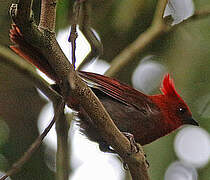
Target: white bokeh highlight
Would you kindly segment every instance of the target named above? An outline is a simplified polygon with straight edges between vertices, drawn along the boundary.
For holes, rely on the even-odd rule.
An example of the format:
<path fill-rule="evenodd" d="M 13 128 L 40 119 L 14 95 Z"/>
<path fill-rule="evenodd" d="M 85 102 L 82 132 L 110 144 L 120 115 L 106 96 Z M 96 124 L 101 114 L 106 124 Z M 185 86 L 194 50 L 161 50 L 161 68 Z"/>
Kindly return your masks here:
<path fill-rule="evenodd" d="M 193 15 L 194 11 L 194 5 L 193 0 L 169 0 L 164 13 L 164 17 L 167 16 L 171 15 L 173 19 L 173 21 L 172 25 L 178 24 L 179 23 Z"/>
<path fill-rule="evenodd" d="M 164 180 L 197 180 L 198 178 L 198 177 L 196 169 L 188 164 L 182 163 L 184 162 L 177 161 L 175 162 L 174 162 L 170 165 L 166 171 L 165 175 Z"/>
<path fill-rule="evenodd" d="M 109 63 L 106 62 L 102 60 L 98 59 L 85 65 L 84 66 L 82 69 L 82 71 L 92 72 L 96 73 L 101 74 L 103 75 L 110 66 Z"/>
<path fill-rule="evenodd" d="M 200 168 L 204 166 L 209 162 L 210 158 L 210 136 L 207 131 L 201 128 L 197 127 L 191 127 L 189 126 L 180 130 L 175 139 L 174 145 L 175 151 L 179 159 L 183 161 L 192 165 L 197 168 Z"/>
<path fill-rule="evenodd" d="M 144 92 L 145 93 L 150 93 L 158 87 L 160 87 L 161 81 L 163 76 L 166 71 L 165 67 L 159 63 L 152 60 L 156 57 L 150 55 L 143 58 L 143 59 L 138 65 L 134 72 L 133 71 L 132 79 L 132 83 L 133 87 Z"/>
<path fill-rule="evenodd" d="M 123 179 L 123 173 L 120 173 L 119 169 L 121 168 L 118 162 L 117 166 L 113 166 L 117 163 L 112 163 L 113 159 L 101 158 L 96 157 L 91 161 L 89 161 L 82 164 L 76 171 L 71 178 L 71 179 L 76 180 L 90 179 L 93 180 L 109 180 L 107 179 L 115 180 L 119 180 Z"/>

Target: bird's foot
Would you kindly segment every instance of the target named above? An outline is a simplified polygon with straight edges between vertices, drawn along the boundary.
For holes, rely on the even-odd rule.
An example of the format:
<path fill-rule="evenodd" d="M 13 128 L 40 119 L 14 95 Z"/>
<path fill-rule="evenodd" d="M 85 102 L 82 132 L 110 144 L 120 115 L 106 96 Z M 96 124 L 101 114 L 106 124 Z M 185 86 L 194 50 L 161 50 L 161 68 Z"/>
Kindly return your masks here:
<path fill-rule="evenodd" d="M 135 141 L 133 134 L 126 132 L 122 132 L 127 138 L 129 141 L 131 146 L 131 150 L 130 154 L 136 153 L 140 152 L 138 151 L 140 150 L 138 145 Z"/>
<path fill-rule="evenodd" d="M 130 141 L 131 147 L 131 152 L 128 154 L 130 155 L 134 153 L 138 153 L 140 150 L 142 154 L 143 153 L 145 157 L 145 161 L 147 165 L 148 169 L 150 165 L 149 164 L 149 163 L 146 158 L 147 157 L 145 153 L 143 151 L 135 141 L 133 134 L 126 132 L 122 132 L 128 139 Z M 99 149 L 103 152 L 116 154 L 116 151 L 110 147 L 107 143 L 102 141 L 102 142 L 99 143 Z M 126 163 L 123 163 L 123 166 L 125 170 L 128 170 L 128 167 Z"/>
<path fill-rule="evenodd" d="M 128 139 L 130 141 L 131 147 L 131 151 L 130 155 L 134 153 L 138 153 L 140 151 L 144 154 L 145 160 L 145 161 L 146 162 L 148 169 L 150 165 L 149 164 L 149 163 L 146 158 L 147 157 L 145 153 L 144 153 L 142 148 L 139 147 L 139 146 L 135 141 L 133 134 L 126 132 L 122 132 Z M 123 163 L 123 166 L 125 170 L 128 170 L 128 167 L 126 163 Z"/>

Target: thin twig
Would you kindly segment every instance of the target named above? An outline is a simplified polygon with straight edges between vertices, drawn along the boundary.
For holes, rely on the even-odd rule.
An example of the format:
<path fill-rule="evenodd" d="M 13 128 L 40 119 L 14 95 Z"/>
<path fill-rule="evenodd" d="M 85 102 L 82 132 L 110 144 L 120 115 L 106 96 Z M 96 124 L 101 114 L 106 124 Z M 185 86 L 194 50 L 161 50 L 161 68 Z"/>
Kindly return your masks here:
<path fill-rule="evenodd" d="M 151 26 L 155 26 L 156 28 L 163 25 L 164 27 L 165 25 L 163 18 L 164 13 L 166 6 L 168 2 L 168 0 L 159 0 L 157 3 L 156 8 L 153 19 L 152 21 Z"/>
<path fill-rule="evenodd" d="M 71 27 L 71 30 L 70 35 L 68 40 L 71 44 L 72 52 L 71 50 L 72 54 L 71 52 L 72 56 L 72 63 L 74 71 L 76 69 L 75 65 L 76 61 L 76 54 L 75 56 L 76 48 L 76 39 L 78 36 L 77 31 L 76 27 L 77 29 L 77 24 L 80 8 L 80 3 L 78 4 L 76 3 L 74 7 L 73 14 L 74 12 L 73 23 Z"/>
<path fill-rule="evenodd" d="M 171 28 L 171 30 L 175 30 L 176 28 L 184 25 L 194 21 L 197 20 L 199 20 L 207 17 L 210 16 L 210 9 L 207 9 L 203 10 L 199 10 L 195 11 L 195 13 L 187 19 L 185 20 L 184 20 L 178 24 L 177 24 Z"/>
<path fill-rule="evenodd" d="M 84 64 L 88 63 L 92 60 L 102 55 L 103 53 L 103 46 L 100 40 L 96 36 L 91 27 L 91 23 L 90 20 L 91 20 L 90 16 L 91 12 L 90 3 L 88 0 L 83 1 L 85 2 L 80 3 L 81 5 L 79 16 L 79 28 L 89 43 L 91 47 L 91 50 L 85 58 L 80 64 L 77 68 L 77 69 L 81 69 L 82 68 Z"/>
<path fill-rule="evenodd" d="M 157 4 L 157 5 L 154 17 L 150 27 L 143 33 L 137 37 L 137 39 L 118 54 L 112 61 L 110 68 L 106 71 L 105 75 L 110 76 L 114 76 L 124 67 L 128 65 L 131 61 L 135 59 L 136 55 L 144 51 L 145 48 L 155 40 L 165 33 L 167 33 L 176 29 L 181 26 L 190 22 L 204 18 L 210 16 L 210 10 L 208 9 L 195 11 L 194 15 L 193 15 L 187 19 L 176 25 L 172 26 L 164 22 L 163 16 L 165 7 L 167 3 L 167 0 L 159 0 Z"/>
<path fill-rule="evenodd" d="M 61 113 L 63 112 L 64 106 L 65 104 L 63 100 L 62 100 L 58 105 L 54 115 L 53 119 L 44 131 L 34 142 L 24 154 L 15 164 L 14 163 L 12 167 L 5 175 L 0 178 L 0 180 L 4 180 L 8 177 L 13 175 L 17 173 L 26 162 L 30 159 L 33 154 L 40 146 L 43 140 L 50 130 L 54 124 L 59 118 Z"/>

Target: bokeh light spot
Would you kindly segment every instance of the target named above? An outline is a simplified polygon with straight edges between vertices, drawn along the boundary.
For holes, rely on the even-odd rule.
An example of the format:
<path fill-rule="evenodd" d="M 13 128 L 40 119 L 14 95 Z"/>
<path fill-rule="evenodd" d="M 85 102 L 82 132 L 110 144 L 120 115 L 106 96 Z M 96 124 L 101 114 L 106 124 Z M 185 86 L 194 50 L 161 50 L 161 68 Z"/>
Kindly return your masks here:
<path fill-rule="evenodd" d="M 110 66 L 108 63 L 102 60 L 97 59 L 97 60 L 94 61 L 84 65 L 84 67 L 82 69 L 83 71 L 92 72 L 100 74 L 104 74 L 106 71 Z"/>
<path fill-rule="evenodd" d="M 132 78 L 132 83 L 135 88 L 140 90 L 146 93 L 149 93 L 159 86 L 163 75 L 166 71 L 164 66 L 157 62 L 153 61 L 154 57 L 154 56 L 149 55 L 151 56 L 146 56 L 139 64 L 133 73 Z"/>
<path fill-rule="evenodd" d="M 189 165 L 182 162 L 177 161 L 177 162 L 172 163 L 168 168 L 165 174 L 165 176 L 164 180 L 197 180 L 197 175 L 198 177 L 196 169 L 194 167 L 190 166 Z"/>
<path fill-rule="evenodd" d="M 111 179 L 115 180 L 119 180 L 123 178 L 123 174 L 122 171 L 119 171 L 120 166 L 116 167 L 112 166 L 107 160 L 108 159 L 104 159 L 98 158 L 100 159 L 94 158 L 93 161 L 86 162 L 83 164 L 76 170 L 71 179 L 74 180 L 80 180 L 84 179 L 99 180 L 97 179 L 104 180 Z"/>
<path fill-rule="evenodd" d="M 164 17 L 167 16 L 171 15 L 174 21 L 173 21 L 172 25 L 178 24 L 179 23 L 184 20 L 193 15 L 194 11 L 194 4 L 192 0 L 169 0 L 164 13 Z"/>
<path fill-rule="evenodd" d="M 208 133 L 204 129 L 197 127 L 187 127 L 179 131 L 175 139 L 174 147 L 175 145 L 175 151 L 178 157 L 183 161 L 193 165 L 194 166 L 198 168 L 201 167 L 205 166 L 208 162 L 210 158 L 210 137 Z"/>

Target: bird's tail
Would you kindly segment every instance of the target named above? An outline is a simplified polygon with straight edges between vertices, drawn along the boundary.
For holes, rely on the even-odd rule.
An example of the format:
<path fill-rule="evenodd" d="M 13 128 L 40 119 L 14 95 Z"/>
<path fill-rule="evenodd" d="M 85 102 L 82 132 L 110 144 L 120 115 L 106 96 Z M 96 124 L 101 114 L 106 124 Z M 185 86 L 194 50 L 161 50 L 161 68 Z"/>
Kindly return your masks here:
<path fill-rule="evenodd" d="M 12 23 L 12 27 L 10 31 L 10 40 L 15 44 L 10 46 L 10 48 L 16 53 L 27 61 L 35 66 L 41 71 L 44 73 L 50 78 L 56 82 L 60 81 L 59 80 L 58 77 L 52 68 L 47 60 L 38 48 L 27 42 L 21 32 L 17 25 L 13 24 Z"/>

